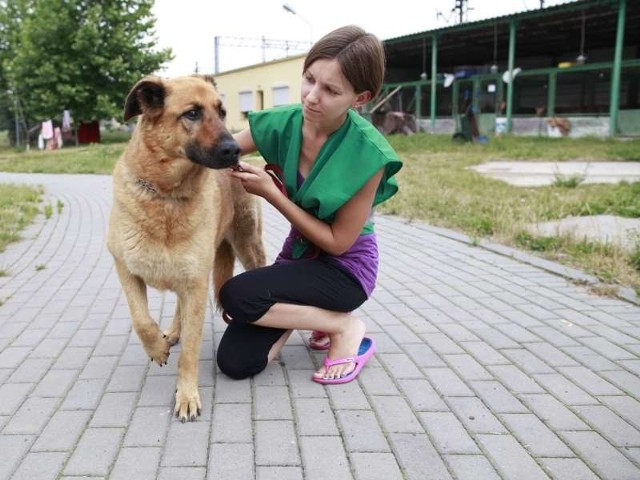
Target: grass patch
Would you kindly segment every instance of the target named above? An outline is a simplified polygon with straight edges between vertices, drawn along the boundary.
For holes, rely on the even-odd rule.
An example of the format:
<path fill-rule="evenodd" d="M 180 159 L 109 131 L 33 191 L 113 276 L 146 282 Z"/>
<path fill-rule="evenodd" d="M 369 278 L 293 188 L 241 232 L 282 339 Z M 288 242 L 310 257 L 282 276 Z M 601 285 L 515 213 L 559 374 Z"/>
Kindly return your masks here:
<path fill-rule="evenodd" d="M 33 221 L 34 217 L 38 214 L 41 200 L 42 190 L 39 188 L 9 184 L 0 184 L 0 252 L 4 251 L 7 245 L 20 239 L 20 232 Z"/>
<path fill-rule="evenodd" d="M 62 149 L 50 151 L 41 151 L 32 149 L 28 151 L 19 151 L 9 147 L 8 141 L 3 144 L 0 134 L 0 171 L 9 172 L 44 173 L 60 173 L 111 174 L 116 160 L 122 153 L 129 137 L 129 133 L 122 131 L 113 131 L 101 133 L 102 143 L 75 146 L 66 144 Z"/>
<path fill-rule="evenodd" d="M 46 219 L 50 219 L 52 217 L 53 213 L 53 206 L 49 204 L 44 207 L 44 214 Z"/>
<path fill-rule="evenodd" d="M 564 176 L 556 174 L 554 180 L 553 184 L 555 187 L 574 188 L 578 187 L 582 183 L 585 181 L 585 177 L 581 175 Z"/>
<path fill-rule="evenodd" d="M 108 174 L 112 172 L 115 161 L 124 149 L 124 144 L 109 144 L 105 145 L 92 144 L 76 147 L 72 147 L 51 151 L 42 151 L 32 150 L 23 152 L 11 151 L 0 151 L 0 171 L 9 172 L 48 173 L 73 173 L 96 174 Z"/>
<path fill-rule="evenodd" d="M 640 239 L 638 239 L 637 241 L 636 239 L 636 244 L 634 249 L 631 254 L 629 260 L 632 267 L 639 272 L 640 272 Z"/>
<path fill-rule="evenodd" d="M 561 238 L 555 236 L 545 237 L 535 236 L 527 232 L 522 232 L 517 234 L 514 239 L 516 246 L 537 252 L 544 252 L 557 250 L 563 242 Z"/>
<path fill-rule="evenodd" d="M 535 252 L 542 256 L 585 271 L 605 282 L 630 286 L 640 294 L 640 272 L 636 266 L 640 261 L 640 252 L 631 255 L 613 247 L 555 237 L 536 237 L 526 232 L 529 224 L 575 216 L 606 214 L 635 218 L 640 218 L 640 183 L 600 184 L 585 184 L 577 179 L 559 182 L 545 187 L 518 187 L 483 176 L 467 167 L 490 161 L 518 160 L 539 161 L 640 161 L 640 140 L 623 141 L 590 138 L 578 139 L 559 139 L 505 136 L 491 139 L 488 144 L 453 144 L 450 136 L 421 134 L 406 137 L 394 136 L 388 138 L 404 162 L 404 168 L 398 173 L 399 193 L 380 207 L 380 211 L 463 232 L 473 238 L 481 236 L 503 244 Z"/>

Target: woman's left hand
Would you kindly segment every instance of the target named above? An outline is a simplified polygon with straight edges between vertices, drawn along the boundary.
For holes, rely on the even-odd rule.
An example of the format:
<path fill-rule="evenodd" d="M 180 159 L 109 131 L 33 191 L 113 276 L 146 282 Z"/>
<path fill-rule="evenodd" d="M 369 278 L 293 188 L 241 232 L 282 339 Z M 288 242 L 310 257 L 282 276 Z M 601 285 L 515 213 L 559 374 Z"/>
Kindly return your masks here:
<path fill-rule="evenodd" d="M 273 181 L 272 177 L 263 169 L 244 162 L 239 162 L 239 168 L 231 171 L 231 176 L 238 179 L 247 192 L 263 197 L 268 201 L 275 195 L 283 195 Z"/>

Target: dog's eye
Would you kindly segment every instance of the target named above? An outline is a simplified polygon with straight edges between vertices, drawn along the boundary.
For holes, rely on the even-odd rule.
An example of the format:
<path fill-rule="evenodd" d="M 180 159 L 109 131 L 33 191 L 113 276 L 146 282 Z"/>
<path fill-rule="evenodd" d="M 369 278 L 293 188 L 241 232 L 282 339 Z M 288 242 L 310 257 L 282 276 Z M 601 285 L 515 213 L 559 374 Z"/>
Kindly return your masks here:
<path fill-rule="evenodd" d="M 220 107 L 219 111 L 219 115 L 222 120 L 224 120 L 226 118 L 227 114 L 227 112 L 225 108 L 224 107 Z"/>
<path fill-rule="evenodd" d="M 193 109 L 188 111 L 183 114 L 183 117 L 187 119 L 187 120 L 194 121 L 198 120 L 201 116 L 201 111 L 198 109 Z"/>

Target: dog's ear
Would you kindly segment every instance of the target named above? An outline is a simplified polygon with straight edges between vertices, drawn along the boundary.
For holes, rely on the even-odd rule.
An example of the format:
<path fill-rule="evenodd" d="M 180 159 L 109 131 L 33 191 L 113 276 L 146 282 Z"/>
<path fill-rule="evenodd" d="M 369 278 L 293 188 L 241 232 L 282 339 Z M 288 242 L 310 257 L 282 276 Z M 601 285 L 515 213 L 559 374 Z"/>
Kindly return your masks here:
<path fill-rule="evenodd" d="M 133 117 L 142 113 L 151 113 L 161 111 L 164 106 L 166 91 L 163 83 L 161 79 L 157 77 L 146 77 L 138 82 L 130 91 L 126 99 L 124 111 L 124 120 L 127 121 Z"/>

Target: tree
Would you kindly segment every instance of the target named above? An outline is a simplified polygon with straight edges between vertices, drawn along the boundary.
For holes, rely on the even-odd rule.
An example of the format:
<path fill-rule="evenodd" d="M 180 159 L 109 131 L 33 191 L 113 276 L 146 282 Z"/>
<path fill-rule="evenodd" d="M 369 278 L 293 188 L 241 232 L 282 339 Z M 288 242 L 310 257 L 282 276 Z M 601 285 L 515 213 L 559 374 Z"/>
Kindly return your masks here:
<path fill-rule="evenodd" d="M 21 23 L 25 16 L 31 2 L 28 0 L 12 0 L 6 1 L 0 0 L 0 131 L 5 129 L 9 130 L 11 140 L 13 144 L 15 140 L 15 107 L 16 95 L 12 90 L 6 72 L 6 68 L 8 60 L 15 57 L 15 47 L 19 44 L 18 40 Z"/>
<path fill-rule="evenodd" d="M 154 17 L 151 12 L 153 0 L 11 0 L 6 0 L 7 7 L 18 7 L 24 16 L 19 20 L 18 34 L 4 35 L 6 40 L 4 60 L 0 72 L 11 90 L 17 91 L 26 117 L 38 121 L 50 118 L 59 118 L 64 108 L 71 109 L 75 122 L 84 122 L 120 116 L 126 95 L 133 84 L 143 76 L 158 70 L 164 62 L 172 58 L 170 49 L 155 51 Z M 0 32 L 0 53 L 2 50 L 2 36 Z M 8 29 L 13 33 L 15 26 Z"/>

